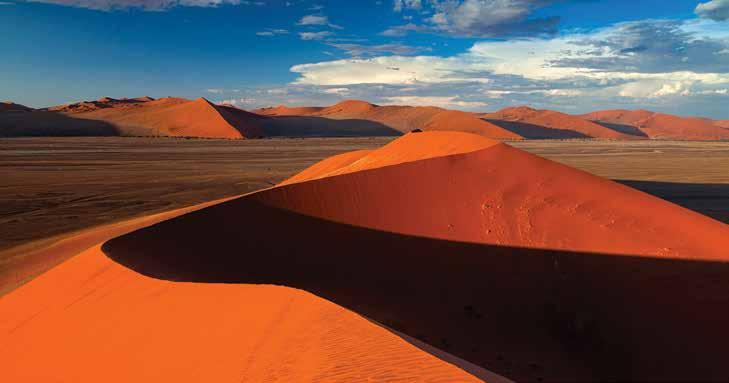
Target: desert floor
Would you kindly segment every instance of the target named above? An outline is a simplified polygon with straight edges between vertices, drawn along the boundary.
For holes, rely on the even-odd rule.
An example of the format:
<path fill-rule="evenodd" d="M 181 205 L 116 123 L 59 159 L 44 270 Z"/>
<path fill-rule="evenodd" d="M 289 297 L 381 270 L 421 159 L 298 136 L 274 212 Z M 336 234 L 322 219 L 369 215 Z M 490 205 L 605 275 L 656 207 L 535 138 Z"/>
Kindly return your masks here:
<path fill-rule="evenodd" d="M 107 138 L 25 138 L 0 140 L 0 244 L 0 274 L 10 272 L 7 260 L 21 255 L 27 250 L 44 246 L 82 229 L 240 194 L 271 186 L 321 159 L 346 151 L 379 147 L 393 138 L 272 139 L 243 141 L 134 138 L 111 137 Z M 644 191 L 729 223 L 729 142 L 614 141 L 546 141 L 511 142 L 514 146 L 595 174 L 620 181 Z"/>

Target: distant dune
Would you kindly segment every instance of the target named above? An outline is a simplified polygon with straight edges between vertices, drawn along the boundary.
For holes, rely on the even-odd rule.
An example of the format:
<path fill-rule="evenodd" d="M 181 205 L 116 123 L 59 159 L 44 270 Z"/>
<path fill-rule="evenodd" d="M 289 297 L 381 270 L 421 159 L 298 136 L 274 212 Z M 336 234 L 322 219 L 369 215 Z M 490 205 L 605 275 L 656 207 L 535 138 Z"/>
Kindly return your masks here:
<path fill-rule="evenodd" d="M 164 98 L 157 100 L 134 103 L 124 107 L 103 108 L 74 115 L 79 118 L 92 119 L 108 122 L 132 132 L 145 131 L 149 135 L 203 137 L 210 138 L 256 138 L 262 136 L 258 116 L 239 109 L 223 106 L 217 106 L 202 98 L 192 101 L 176 98 Z"/>
<path fill-rule="evenodd" d="M 583 115 L 581 117 L 600 123 L 627 127 L 637 129 L 647 137 L 653 139 L 703 140 L 724 140 L 729 139 L 729 130 L 721 127 L 725 122 L 693 117 L 682 117 L 643 110 L 606 110 L 593 112 Z"/>
<path fill-rule="evenodd" d="M 610 110 L 593 112 L 583 115 L 571 115 L 554 111 L 533 109 L 525 106 L 507 108 L 491 113 L 472 113 L 433 107 L 388 105 L 382 106 L 358 100 L 346 100 L 327 107 L 293 107 L 281 106 L 257 109 L 249 112 L 230 105 L 216 105 L 203 98 L 192 101 L 181 98 L 168 97 L 156 100 L 150 97 L 116 99 L 105 97 L 98 100 L 61 105 L 37 110 L 9 102 L 0 105 L 0 136 L 173 136 L 238 139 L 269 137 L 324 137 L 397 136 L 414 130 L 433 131 L 462 131 L 500 140 L 545 139 L 604 139 L 623 140 L 640 139 L 719 140 L 729 139 L 729 122 L 698 118 L 688 118 L 641 110 Z"/>
<path fill-rule="evenodd" d="M 149 97 L 142 97 L 130 99 L 116 99 L 105 97 L 95 101 L 88 101 L 51 107 L 20 114 L 0 113 L 0 136 L 171 136 L 238 139 L 245 138 L 257 138 L 263 135 L 260 125 L 260 116 L 235 108 L 215 105 L 202 98 L 192 101 L 180 98 L 164 98 L 156 100 Z"/>
<path fill-rule="evenodd" d="M 285 116 L 298 115 L 336 120 L 354 120 L 375 122 L 401 133 L 406 133 L 414 129 L 429 130 L 456 130 L 465 131 L 493 138 L 504 139 L 520 139 L 520 136 L 478 118 L 470 113 L 458 111 L 453 111 L 435 107 L 387 106 L 379 106 L 364 101 L 354 100 L 347 100 L 328 107 L 298 108 L 288 108 L 284 106 L 254 110 L 255 113 L 268 116 Z"/>
<path fill-rule="evenodd" d="M 579 117 L 549 110 L 539 110 L 527 107 L 511 107 L 492 113 L 479 114 L 479 116 L 490 122 L 503 127 L 529 139 L 568 138 L 590 138 L 613 139 L 634 139 L 638 137 L 603 126 Z"/>

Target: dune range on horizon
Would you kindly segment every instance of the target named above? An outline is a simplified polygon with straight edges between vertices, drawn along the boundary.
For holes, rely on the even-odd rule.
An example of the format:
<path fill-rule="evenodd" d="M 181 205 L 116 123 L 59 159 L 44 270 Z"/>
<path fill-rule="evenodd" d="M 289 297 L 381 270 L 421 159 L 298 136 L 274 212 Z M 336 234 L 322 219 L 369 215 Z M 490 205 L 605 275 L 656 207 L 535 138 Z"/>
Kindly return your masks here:
<path fill-rule="evenodd" d="M 379 149 L 351 152 L 328 158 L 273 187 L 191 211 L 172 213 L 89 249 L 0 299 L 0 358 L 12 368 L 0 370 L 0 380 L 51 379 L 59 375 L 80 381 L 114 380 L 155 381 L 174 377 L 177 381 L 406 380 L 430 381 L 523 380 L 721 380 L 729 376 L 721 351 L 726 343 L 729 294 L 729 228 L 720 222 L 620 184 L 532 155 L 500 142 L 467 132 L 411 132 Z M 425 344 L 414 347 L 409 336 Z M 700 346 L 702 358 L 692 357 Z"/>
<path fill-rule="evenodd" d="M 118 99 L 105 97 L 95 101 L 86 101 L 40 109 L 34 109 L 8 102 L 3 103 L 0 112 L 0 137 L 39 136 L 152 136 L 239 139 L 274 137 L 327 137 L 398 136 L 416 129 L 426 131 L 462 131 L 500 140 L 561 139 L 591 139 L 624 140 L 651 139 L 708 141 L 729 139 L 729 125 L 726 121 L 692 117 L 682 117 L 642 110 L 607 110 L 578 115 L 572 115 L 550 110 L 539 110 L 524 106 L 506 108 L 492 113 L 474 113 L 428 106 L 377 105 L 361 100 L 346 100 L 327 107 L 291 107 L 281 106 L 256 109 L 249 112 L 228 104 L 215 104 L 202 97 L 194 100 L 172 97 L 156 99 L 149 97 Z"/>

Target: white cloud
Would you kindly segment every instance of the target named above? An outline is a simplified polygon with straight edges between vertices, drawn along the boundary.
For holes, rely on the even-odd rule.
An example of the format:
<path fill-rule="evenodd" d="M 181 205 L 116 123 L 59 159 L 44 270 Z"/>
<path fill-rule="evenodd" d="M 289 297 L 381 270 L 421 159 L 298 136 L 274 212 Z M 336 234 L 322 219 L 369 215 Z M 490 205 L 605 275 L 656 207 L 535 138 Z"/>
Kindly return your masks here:
<path fill-rule="evenodd" d="M 300 25 L 327 25 L 328 23 L 328 19 L 326 16 L 316 15 L 305 15 L 307 16 L 303 16 L 297 24 Z"/>
<path fill-rule="evenodd" d="M 321 40 L 327 37 L 332 35 L 332 32 L 326 31 L 320 31 L 318 32 L 300 32 L 299 35 L 302 40 Z"/>
<path fill-rule="evenodd" d="M 323 92 L 329 94 L 334 94 L 342 96 L 349 94 L 350 90 L 349 88 L 327 88 L 329 89 L 324 89 Z"/>
<path fill-rule="evenodd" d="M 306 15 L 301 18 L 297 24 L 303 26 L 328 26 L 335 29 L 342 29 L 341 26 L 330 23 L 328 17 L 323 15 Z"/>
<path fill-rule="evenodd" d="M 450 102 L 459 101 L 488 103 L 492 106 L 499 105 L 529 104 L 537 107 L 584 111 L 610 107 L 621 108 L 631 107 L 638 103 L 643 107 L 688 109 L 716 114 L 721 102 L 718 98 L 727 97 L 722 89 L 729 89 L 729 60 L 722 58 L 729 45 L 729 28 L 716 27 L 718 23 L 707 20 L 682 22 L 647 21 L 638 23 L 618 24 L 589 32 L 567 34 L 549 39 L 525 39 L 506 41 L 480 41 L 462 53 L 447 57 L 422 55 L 409 57 L 402 55 L 328 61 L 292 66 L 291 71 L 299 74 L 293 84 L 299 86 L 357 88 L 351 93 L 375 102 Z M 442 97 L 451 97 L 455 92 L 461 97 L 450 101 Z M 691 50 L 691 57 L 687 60 L 682 49 Z M 464 109 L 475 109 L 473 104 L 465 104 Z M 405 99 L 396 97 L 420 97 L 416 99 Z"/>
<path fill-rule="evenodd" d="M 712 0 L 705 3 L 701 3 L 696 6 L 695 12 L 699 17 L 711 19 L 717 21 L 724 21 L 729 20 L 729 0 Z"/>
<path fill-rule="evenodd" d="M 422 106 L 434 106 L 451 109 L 475 108 L 488 106 L 488 103 L 481 101 L 467 101 L 459 100 L 454 96 L 393 96 L 389 97 L 385 97 L 383 102 L 380 104 L 387 105 L 399 105 Z"/>

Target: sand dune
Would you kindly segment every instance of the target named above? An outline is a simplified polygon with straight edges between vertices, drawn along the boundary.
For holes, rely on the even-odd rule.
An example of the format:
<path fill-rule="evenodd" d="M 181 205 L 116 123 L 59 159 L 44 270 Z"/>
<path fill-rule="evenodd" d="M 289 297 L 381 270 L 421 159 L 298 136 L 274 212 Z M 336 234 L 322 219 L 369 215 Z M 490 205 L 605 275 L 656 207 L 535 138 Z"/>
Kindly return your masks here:
<path fill-rule="evenodd" d="M 391 106 L 381 106 L 358 100 L 346 100 L 328 107 L 298 108 L 288 108 L 283 106 L 259 109 L 253 112 L 268 116 L 290 116 L 294 115 L 325 118 L 335 120 L 354 120 L 375 122 L 401 133 L 406 133 L 414 129 L 429 130 L 459 130 L 482 135 L 487 137 L 503 139 L 520 139 L 521 136 L 482 120 L 470 113 L 433 107 Z"/>
<path fill-rule="evenodd" d="M 212 138 L 313 137 L 397 136 L 417 129 L 427 131 L 461 131 L 501 140 L 590 138 L 623 140 L 645 138 L 687 140 L 716 140 L 729 139 L 729 123 L 701 118 L 685 118 L 642 110 L 611 110 L 594 112 L 579 116 L 571 115 L 549 110 L 539 110 L 527 107 L 513 107 L 490 113 L 471 113 L 434 107 L 382 106 L 359 100 L 348 100 L 326 107 L 287 107 L 283 105 L 255 110 L 251 113 L 230 105 L 216 105 L 203 98 L 192 101 L 182 98 L 168 97 L 156 100 L 150 97 L 116 99 L 106 97 L 93 101 L 85 101 L 35 110 L 8 102 L 2 104 L 2 111 L 35 111 L 40 113 L 0 113 L 0 136 L 84 135 L 89 136 L 125 135 L 130 136 L 178 136 Z"/>
<path fill-rule="evenodd" d="M 142 97 L 127 99 L 116 99 L 105 97 L 95 101 L 87 101 L 47 108 L 30 113 L 12 115 L 4 114 L 0 115 L 0 136 L 172 136 L 239 139 L 261 137 L 263 133 L 260 126 L 261 117 L 236 108 L 215 105 L 203 98 L 192 101 L 180 98 L 162 98 L 156 100 L 150 97 Z"/>
<path fill-rule="evenodd" d="M 0 300 L 0 359 L 11 367 L 0 369 L 0 379 L 13 381 L 64 377 L 74 381 L 242 380 L 247 381 L 355 381 L 366 380 L 467 381 L 489 370 L 519 381 L 610 380 L 721 380 L 729 376 L 722 351 L 728 340 L 729 264 L 729 227 L 719 222 L 619 184 L 540 158 L 483 136 L 454 132 L 422 132 L 408 134 L 379 149 L 359 151 L 329 158 L 275 187 L 172 218 L 111 240 L 88 250 Z M 422 351 L 432 345 L 453 355 L 440 359 Z M 406 335 L 402 338 L 362 318 L 358 314 Z"/>
<path fill-rule="evenodd" d="M 259 116 L 234 108 L 215 105 L 203 98 L 192 101 L 176 98 L 165 98 L 151 101 L 135 101 L 125 100 L 120 108 L 116 106 L 75 113 L 73 117 L 104 121 L 119 127 L 122 131 L 140 135 L 183 136 L 217 138 L 254 138 L 262 136 L 258 120 Z"/>
<path fill-rule="evenodd" d="M 632 139 L 636 137 L 595 123 L 579 117 L 549 110 L 539 110 L 527 107 L 511 107 L 492 113 L 479 114 L 479 116 L 490 122 L 503 127 L 527 138 L 543 139 L 548 138 L 591 138 L 614 139 Z"/>
<path fill-rule="evenodd" d="M 602 123 L 622 125 L 636 128 L 642 132 L 648 137 L 654 139 L 703 140 L 722 140 L 729 139 L 729 131 L 723 129 L 721 121 L 713 121 L 705 118 L 689 117 L 682 117 L 643 110 L 606 110 L 589 113 L 581 116 L 587 119 Z"/>
<path fill-rule="evenodd" d="M 100 246 L 88 244 L 90 240 L 113 236 L 210 205 L 202 205 L 104 227 L 68 240 L 58 251 L 77 249 L 80 254 L 17 290 L 0 298 L 0 380 L 4 381 L 143 382 L 175 381 L 180 382 L 213 381 L 217 382 L 363 381 L 399 380 L 432 382 L 471 381 L 508 382 L 504 378 L 406 336 L 400 336 L 332 303 L 300 290 L 270 285 L 235 285 L 168 282 L 142 276 L 112 261 L 101 252 Z"/>

